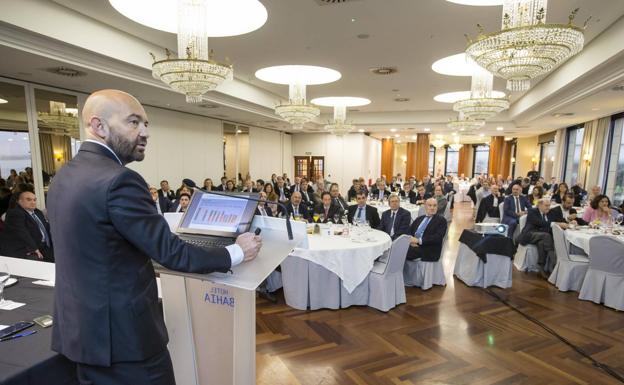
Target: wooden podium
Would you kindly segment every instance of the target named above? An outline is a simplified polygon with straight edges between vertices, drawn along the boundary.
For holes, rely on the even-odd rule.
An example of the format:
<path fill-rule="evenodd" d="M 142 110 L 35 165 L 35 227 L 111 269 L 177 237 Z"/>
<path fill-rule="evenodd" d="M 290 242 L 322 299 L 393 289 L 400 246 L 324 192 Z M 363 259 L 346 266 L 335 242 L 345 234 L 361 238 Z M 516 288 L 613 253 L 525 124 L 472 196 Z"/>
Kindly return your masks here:
<path fill-rule="evenodd" d="M 305 243 L 307 236 L 305 222 L 292 222 L 294 240 L 288 240 L 284 219 L 256 216 L 252 224 L 251 231 L 258 227 L 262 229 L 263 246 L 257 258 L 250 262 L 243 263 L 233 268 L 231 273 L 191 274 L 178 272 L 159 267 L 164 315 L 170 339 L 169 347 L 177 383 L 187 385 L 254 385 L 256 380 L 255 353 L 255 305 L 256 289 L 283 260 L 300 244 Z M 176 223 L 175 218 L 168 217 L 171 226 Z"/>

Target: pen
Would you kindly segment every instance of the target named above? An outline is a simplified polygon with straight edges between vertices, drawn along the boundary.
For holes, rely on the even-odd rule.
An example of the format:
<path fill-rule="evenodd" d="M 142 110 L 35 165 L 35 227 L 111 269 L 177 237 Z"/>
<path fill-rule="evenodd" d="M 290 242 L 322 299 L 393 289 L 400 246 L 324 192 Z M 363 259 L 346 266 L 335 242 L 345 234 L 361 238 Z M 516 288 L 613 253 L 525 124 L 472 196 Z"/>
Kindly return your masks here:
<path fill-rule="evenodd" d="M 29 330 L 31 331 L 26 331 L 9 336 L 5 337 L 0 339 L 0 342 L 2 342 L 14 339 L 21 337 L 28 336 L 36 333 L 38 331 L 34 330 Z"/>

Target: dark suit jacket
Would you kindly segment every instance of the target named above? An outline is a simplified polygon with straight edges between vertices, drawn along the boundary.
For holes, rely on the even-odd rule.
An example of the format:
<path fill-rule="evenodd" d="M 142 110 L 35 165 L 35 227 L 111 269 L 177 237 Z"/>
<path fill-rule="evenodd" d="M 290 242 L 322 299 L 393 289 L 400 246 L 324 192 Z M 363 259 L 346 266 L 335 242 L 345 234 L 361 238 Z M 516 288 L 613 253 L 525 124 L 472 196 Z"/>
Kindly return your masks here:
<path fill-rule="evenodd" d="M 365 209 L 365 213 L 366 219 L 369 223 L 372 228 L 379 228 L 380 220 L 378 210 L 374 207 L 366 204 Z M 353 223 L 355 217 L 357 212 L 358 207 L 357 205 L 349 206 L 347 214 L 348 222 Z"/>
<path fill-rule="evenodd" d="M 546 214 L 547 221 L 544 220 L 538 208 L 530 208 L 527 213 L 527 220 L 526 224 L 518 238 L 519 243 L 524 245 L 530 242 L 531 234 L 538 232 L 543 232 L 552 234 L 551 231 L 551 223 L 556 222 L 563 222 L 563 217 L 559 218 L 556 212 L 550 211 Z"/>
<path fill-rule="evenodd" d="M 326 215 L 322 223 L 333 222 L 334 220 L 334 215 L 338 214 L 342 218 L 343 213 L 342 209 L 339 207 L 333 204 L 331 204 L 328 211 L 328 215 L 327 216 Z M 325 210 L 323 204 L 319 204 L 313 212 L 325 215 Z M 339 223 L 343 223 L 341 219 L 337 222 Z"/>
<path fill-rule="evenodd" d="M 165 197 L 171 201 L 175 200 L 176 198 L 176 193 L 170 189 L 168 190 L 167 194 L 164 193 L 162 189 L 158 189 L 158 194 L 160 198 Z"/>
<path fill-rule="evenodd" d="M 158 201 L 158 203 L 160 207 L 162 213 L 166 213 L 169 212 L 174 204 L 174 203 L 167 198 L 162 196 L 159 196 Z"/>
<path fill-rule="evenodd" d="M 311 186 L 308 185 L 306 189 L 306 192 L 311 196 L 314 192 L 314 191 Z M 290 189 L 291 196 L 296 190 L 298 189 L 294 188 L 298 185 L 291 185 L 289 189 Z M 299 190 L 298 191 L 302 193 L 303 196 L 303 191 L 299 186 Z"/>
<path fill-rule="evenodd" d="M 565 219 L 563 213 L 562 206 L 558 206 L 550 210 L 549 214 L 552 213 L 554 223 L 555 222 L 569 222 L 569 221 Z M 578 225 L 586 225 L 588 224 L 584 219 L 583 221 L 582 217 L 577 215 L 576 219 L 575 219 Z M 570 208 L 569 213 L 570 214 L 577 214 L 576 210 L 574 208 Z"/>
<path fill-rule="evenodd" d="M 404 234 L 408 234 L 410 226 L 411 220 L 411 216 L 410 212 L 405 209 L 400 207 L 395 215 L 394 224 L 391 217 L 392 210 L 387 210 L 382 214 L 380 222 L 378 229 L 385 232 L 386 232 L 389 236 L 394 225 L 394 232 L 392 238 L 393 240 Z"/>
<path fill-rule="evenodd" d="M 44 225 L 47 239 L 50 241 L 50 248 L 42 241 L 42 234 L 37 223 L 28 212 L 18 205 L 14 208 L 8 210 L 6 214 L 5 223 L 5 228 L 3 236 L 3 252 L 11 257 L 38 260 L 37 255 L 31 255 L 35 250 L 39 250 L 44 256 L 44 261 L 50 262 L 54 262 L 54 257 L 50 227 L 41 210 L 35 209 L 34 213 Z"/>
<path fill-rule="evenodd" d="M 379 195 L 380 191 L 379 190 L 376 186 L 372 188 L 371 192 L 373 196 L 373 199 L 379 199 Z M 387 200 L 387 199 L 391 193 L 390 189 L 387 186 L 386 189 L 385 188 L 384 193 L 383 198 Z"/>
<path fill-rule="evenodd" d="M 479 206 L 475 221 L 477 223 L 481 223 L 485 219 L 486 215 L 492 218 L 500 218 L 500 213 L 499 206 L 494 206 L 494 196 L 491 194 L 484 198 L 483 198 Z M 498 205 L 503 204 L 504 200 L 504 197 L 499 195 L 498 200 Z"/>
<path fill-rule="evenodd" d="M 312 215 L 308 209 L 306 204 L 302 201 L 299 205 L 298 210 L 299 215 L 300 215 L 306 220 L 309 222 L 312 222 Z M 288 203 L 286 206 L 288 213 L 289 216 L 294 214 L 294 206 L 292 203 Z"/>
<path fill-rule="evenodd" d="M 271 208 L 267 205 L 264 206 L 265 210 L 268 216 L 273 216 Z M 255 211 L 255 215 L 262 215 L 258 207 L 257 207 Z"/>
<path fill-rule="evenodd" d="M 284 184 L 283 189 L 285 198 L 288 200 L 290 199 L 291 193 L 290 189 L 285 185 Z M 274 190 L 275 193 L 278 197 L 278 201 L 281 195 L 279 188 L 276 183 Z"/>
<path fill-rule="evenodd" d="M 415 191 L 411 190 L 410 189 L 407 193 L 405 190 L 401 190 L 398 194 L 402 197 L 406 197 L 406 194 L 410 202 L 410 203 L 414 204 L 416 201 L 416 197 L 417 195 Z"/>
<path fill-rule="evenodd" d="M 504 215 L 502 219 L 501 218 L 501 223 L 508 224 L 508 225 L 513 223 L 517 224 L 519 220 L 518 216 L 516 214 L 515 199 L 513 195 L 510 195 L 504 198 Z M 520 207 L 520 211 L 526 211 L 532 207 L 527 197 L 523 195 L 518 196 Z"/>
<path fill-rule="evenodd" d="M 99 144 L 85 141 L 76 156 L 58 171 L 50 187 L 47 200 L 52 236 L 56 250 L 56 280 L 54 306 L 54 326 L 52 332 L 52 348 L 72 361 L 91 365 L 106 366 L 116 362 L 145 360 L 164 350 L 169 340 L 158 301 L 156 280 L 151 258 L 167 268 L 188 272 L 207 273 L 214 271 L 227 272 L 231 266 L 230 256 L 225 248 L 200 248 L 184 242 L 169 230 L 166 220 L 158 214 L 144 180 L 138 173 L 119 164 L 111 152 Z"/>
<path fill-rule="evenodd" d="M 358 191 L 355 190 L 352 185 L 352 187 L 348 190 L 348 201 L 351 201 L 356 199 L 357 193 Z"/>
<path fill-rule="evenodd" d="M 332 204 L 333 204 L 341 208 L 342 211 L 344 211 L 348 210 L 349 205 L 348 204 L 341 196 L 336 197 L 338 198 L 332 198 Z"/>
<path fill-rule="evenodd" d="M 451 182 L 445 182 L 443 186 L 443 190 L 445 194 L 447 194 L 452 191 L 454 192 L 454 184 Z"/>
<path fill-rule="evenodd" d="M 423 261 L 438 261 L 441 255 L 442 245 L 447 229 L 447 223 L 444 217 L 437 215 L 433 215 L 422 236 L 422 244 L 417 247 L 410 246 L 408 250 L 408 256 L 420 258 Z M 419 226 L 426 217 L 425 215 L 416 218 L 410 227 L 409 232 L 410 235 L 414 236 Z"/>
<path fill-rule="evenodd" d="M 428 199 L 432 197 L 430 194 L 425 192 L 424 196 L 421 196 L 417 193 L 415 193 L 413 197 L 410 197 L 410 203 L 414 204 L 419 201 L 423 201 Z"/>

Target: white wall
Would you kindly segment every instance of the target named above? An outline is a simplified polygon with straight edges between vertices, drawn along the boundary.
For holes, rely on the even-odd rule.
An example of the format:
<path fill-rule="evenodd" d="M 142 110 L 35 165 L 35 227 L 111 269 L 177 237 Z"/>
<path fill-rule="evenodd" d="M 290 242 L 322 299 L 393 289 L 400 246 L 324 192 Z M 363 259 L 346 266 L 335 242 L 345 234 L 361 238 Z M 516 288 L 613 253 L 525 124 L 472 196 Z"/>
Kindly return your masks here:
<path fill-rule="evenodd" d="M 129 167 L 139 172 L 150 185 L 159 186 L 160 180 L 167 179 L 173 189 L 180 187 L 182 178 L 192 178 L 197 184 L 203 183 L 203 179 L 208 177 L 218 181 L 223 172 L 223 138 L 221 121 L 199 116 L 151 107 L 145 107 L 150 122 L 149 129 L 150 135 L 144 161 L 130 163 Z"/>
<path fill-rule="evenodd" d="M 360 176 L 366 179 L 375 179 L 380 175 L 381 157 L 381 141 L 362 134 L 351 134 L 340 137 L 328 134 L 294 134 L 293 139 L 293 156 L 325 156 L 325 177 L 332 182 L 338 183 L 342 194 L 345 195 L 351 185 L 353 179 Z"/>
<path fill-rule="evenodd" d="M 282 132 L 264 129 L 256 127 L 249 127 L 249 170 L 251 175 L 254 180 L 260 178 L 268 181 L 273 173 L 280 174 L 286 172 L 290 177 L 293 175 L 294 161 L 292 157 L 292 136 Z"/>

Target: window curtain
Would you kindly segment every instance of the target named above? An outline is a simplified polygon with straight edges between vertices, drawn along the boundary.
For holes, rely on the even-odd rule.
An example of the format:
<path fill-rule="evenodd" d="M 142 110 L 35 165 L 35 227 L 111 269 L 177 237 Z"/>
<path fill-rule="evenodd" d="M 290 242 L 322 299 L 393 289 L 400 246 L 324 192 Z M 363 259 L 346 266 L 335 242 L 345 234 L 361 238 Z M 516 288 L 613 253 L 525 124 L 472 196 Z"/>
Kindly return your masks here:
<path fill-rule="evenodd" d="M 562 128 L 557 130 L 554 138 L 556 149 L 555 156 L 555 160 L 553 166 L 553 175 L 557 181 L 561 181 L 563 176 L 563 167 L 565 163 L 565 158 L 564 160 L 565 152 L 564 150 L 566 145 L 566 128 Z"/>
<path fill-rule="evenodd" d="M 53 147 L 52 142 L 52 135 L 47 133 L 39 133 L 39 139 L 41 152 L 42 170 L 48 174 L 53 175 L 55 170 L 54 161 Z"/>
<path fill-rule="evenodd" d="M 597 184 L 599 180 L 601 164 L 600 160 L 603 159 L 603 153 L 605 150 L 605 136 L 610 124 L 611 117 L 606 117 L 588 122 L 585 125 L 581 156 L 581 162 L 579 166 L 579 180 L 587 190 Z M 585 160 L 587 153 L 591 159 L 589 162 Z"/>

